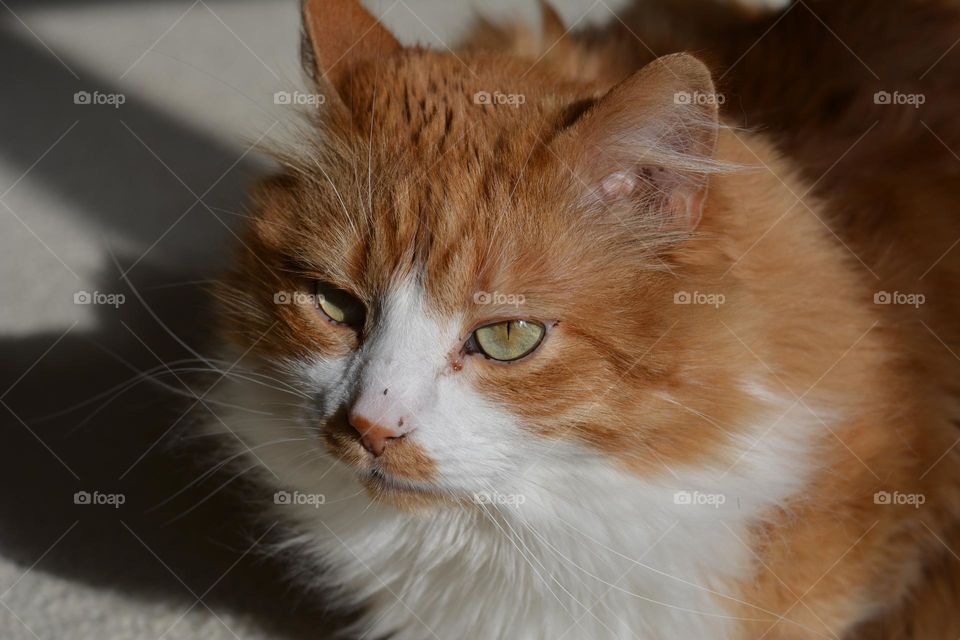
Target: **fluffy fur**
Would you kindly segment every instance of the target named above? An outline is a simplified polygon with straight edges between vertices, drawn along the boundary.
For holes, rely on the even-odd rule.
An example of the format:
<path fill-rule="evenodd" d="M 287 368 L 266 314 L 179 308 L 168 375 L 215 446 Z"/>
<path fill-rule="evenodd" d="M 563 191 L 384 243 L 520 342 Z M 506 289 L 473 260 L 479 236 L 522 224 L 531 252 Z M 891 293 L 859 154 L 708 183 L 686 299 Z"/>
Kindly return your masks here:
<path fill-rule="evenodd" d="M 543 41 L 520 29 L 483 25 L 459 54 L 404 48 L 358 4 L 341 0 L 305 3 L 305 64 L 327 105 L 311 116 L 301 147 L 281 153 L 284 174 L 266 180 L 255 192 L 255 219 L 237 254 L 236 269 L 221 293 L 225 356 L 258 374 L 224 380 L 217 389 L 229 411 L 211 425 L 268 490 L 323 498 L 269 505 L 290 531 L 285 543 L 302 579 L 358 609 L 357 635 L 405 638 L 952 638 L 957 635 L 955 534 L 960 500 L 956 469 L 957 302 L 950 295 L 959 270 L 956 163 L 944 149 L 960 139 L 951 115 L 957 57 L 944 56 L 916 86 L 906 81 L 950 47 L 959 14 L 947 2 L 809 2 L 767 16 L 715 3 L 645 2 L 602 31 L 567 35 L 548 9 Z M 541 348 L 513 364 L 493 362 L 463 348 L 474 327 L 508 318 L 535 319 L 548 326 Z M 347 292 L 364 306 L 364 322 L 353 328 L 328 322 L 309 296 L 317 279 Z M 407 430 L 377 458 L 362 447 L 350 415 Z M 928 108 L 875 104 L 874 67 L 894 91 L 926 90 Z M 922 305 L 874 304 L 883 291 L 926 296 Z M 522 104 L 477 100 L 481 93 L 523 97 Z M 926 36 L 914 50 L 904 24 L 916 24 Z M 923 499 L 888 505 L 877 492 Z M 710 63 L 713 73 L 691 55 L 655 56 L 691 49 Z"/>

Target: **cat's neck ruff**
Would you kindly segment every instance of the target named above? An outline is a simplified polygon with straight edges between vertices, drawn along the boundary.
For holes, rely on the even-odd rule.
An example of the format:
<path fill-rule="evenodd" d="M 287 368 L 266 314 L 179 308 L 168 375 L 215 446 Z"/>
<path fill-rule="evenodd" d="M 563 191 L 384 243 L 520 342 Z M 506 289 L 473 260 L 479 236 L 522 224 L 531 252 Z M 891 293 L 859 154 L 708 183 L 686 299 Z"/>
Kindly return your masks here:
<path fill-rule="evenodd" d="M 356 626 L 372 638 L 401 630 L 397 638 L 452 637 L 577 638 L 725 638 L 742 619 L 777 621 L 775 613 L 742 604 L 737 587 L 762 569 L 751 546 L 753 531 L 772 509 L 800 496 L 815 466 L 809 447 L 826 419 L 774 393 L 755 379 L 743 385 L 764 407 L 732 447 L 724 463 L 707 468 L 666 467 L 643 479 L 626 471 L 609 458 L 567 442 L 545 441 L 544 447 L 561 448 L 563 457 L 578 462 L 561 468 L 533 458 L 521 477 L 447 508 L 410 512 L 372 501 L 352 471 L 329 458 L 298 464 L 305 447 L 279 424 L 245 434 L 241 459 L 257 465 L 258 478 L 291 499 L 277 503 L 269 515 L 286 524 L 287 534 L 277 549 L 293 549 L 307 561 L 297 563 L 298 580 L 367 610 Z M 223 391 L 231 403 L 263 407 L 286 398 L 283 392 L 226 385 Z M 242 413 L 221 415 L 226 426 L 242 424 L 250 419 Z"/>

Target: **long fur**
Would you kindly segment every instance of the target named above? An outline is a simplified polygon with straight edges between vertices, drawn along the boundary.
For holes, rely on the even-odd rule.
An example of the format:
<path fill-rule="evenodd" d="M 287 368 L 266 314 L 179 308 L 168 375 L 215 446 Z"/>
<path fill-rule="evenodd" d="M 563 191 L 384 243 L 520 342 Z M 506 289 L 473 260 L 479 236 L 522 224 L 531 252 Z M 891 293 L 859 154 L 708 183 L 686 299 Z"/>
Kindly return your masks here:
<path fill-rule="evenodd" d="M 960 15 L 950 2 L 798 2 L 777 13 L 751 12 L 727 3 L 642 2 L 605 27 L 567 35 L 550 14 L 544 40 L 521 28 L 484 24 L 458 53 L 403 48 L 347 0 L 325 12 L 306 2 L 310 74 L 330 99 L 309 120 L 299 147 L 279 152 L 284 173 L 264 181 L 254 194 L 255 219 L 238 249 L 234 272 L 220 292 L 224 357 L 280 382 L 272 388 L 228 379 L 216 389 L 224 405 L 275 413 L 249 429 L 250 413 L 225 413 L 208 427 L 256 473 L 269 514 L 287 523 L 282 549 L 303 584 L 359 612 L 351 634 L 402 638 L 954 638 L 960 631 L 955 597 L 960 588 L 954 545 L 960 512 L 956 441 L 960 251 L 950 245 L 959 237 L 956 102 L 958 56 L 950 52 Z M 510 365 L 487 361 L 462 347 L 473 328 L 505 317 L 543 321 L 548 334 L 536 352 Z M 310 297 L 315 280 L 344 291 L 366 310 L 362 323 L 350 328 L 329 323 Z M 360 407 L 371 420 L 412 429 L 376 459 L 365 450 L 348 417 Z M 872 96 L 882 88 L 925 93 L 924 107 L 878 104 Z M 353 29 L 367 35 L 356 53 L 337 49 Z M 272 502 L 275 491 L 316 498 L 299 503 Z M 707 96 L 707 102 L 671 99 L 679 90 Z M 515 98 L 492 104 L 476 97 L 484 93 Z M 693 50 L 713 71 L 689 55 L 654 57 Z"/>

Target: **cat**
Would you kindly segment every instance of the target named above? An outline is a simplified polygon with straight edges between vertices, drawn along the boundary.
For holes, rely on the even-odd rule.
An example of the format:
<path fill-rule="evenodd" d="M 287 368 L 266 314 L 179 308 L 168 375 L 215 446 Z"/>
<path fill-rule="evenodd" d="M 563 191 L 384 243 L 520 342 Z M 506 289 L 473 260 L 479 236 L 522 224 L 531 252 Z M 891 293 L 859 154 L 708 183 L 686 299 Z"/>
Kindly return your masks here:
<path fill-rule="evenodd" d="M 222 359 L 233 364 L 216 388 L 218 419 L 205 421 L 257 488 L 266 515 L 285 530 L 272 550 L 286 555 L 301 584 L 356 616 L 346 636 L 370 638 L 646 638 L 650 639 L 955 638 L 960 632 L 957 538 L 960 509 L 957 438 L 958 302 L 953 294 L 960 265 L 957 167 L 960 131 L 953 118 L 960 11 L 945 2 L 799 1 L 774 13 L 714 2 L 641 2 L 607 25 L 571 33 L 545 4 L 543 38 L 519 26 L 481 23 L 457 52 L 404 46 L 356 0 L 304 1 L 302 59 L 322 105 L 310 111 L 297 144 L 276 153 L 283 170 L 254 188 L 251 221 L 218 294 Z"/>

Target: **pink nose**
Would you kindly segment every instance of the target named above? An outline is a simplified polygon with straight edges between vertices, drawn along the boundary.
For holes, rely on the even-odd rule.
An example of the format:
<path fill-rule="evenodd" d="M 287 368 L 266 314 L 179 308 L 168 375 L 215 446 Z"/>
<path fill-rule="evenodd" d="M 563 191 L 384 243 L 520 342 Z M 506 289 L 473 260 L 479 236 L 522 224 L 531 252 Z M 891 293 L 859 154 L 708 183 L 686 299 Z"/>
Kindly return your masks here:
<path fill-rule="evenodd" d="M 351 414 L 348 419 L 351 426 L 360 436 L 360 440 L 363 447 L 375 456 L 380 456 L 384 451 L 388 443 L 404 438 L 407 433 L 399 428 L 393 429 L 371 421 L 361 415 Z"/>

